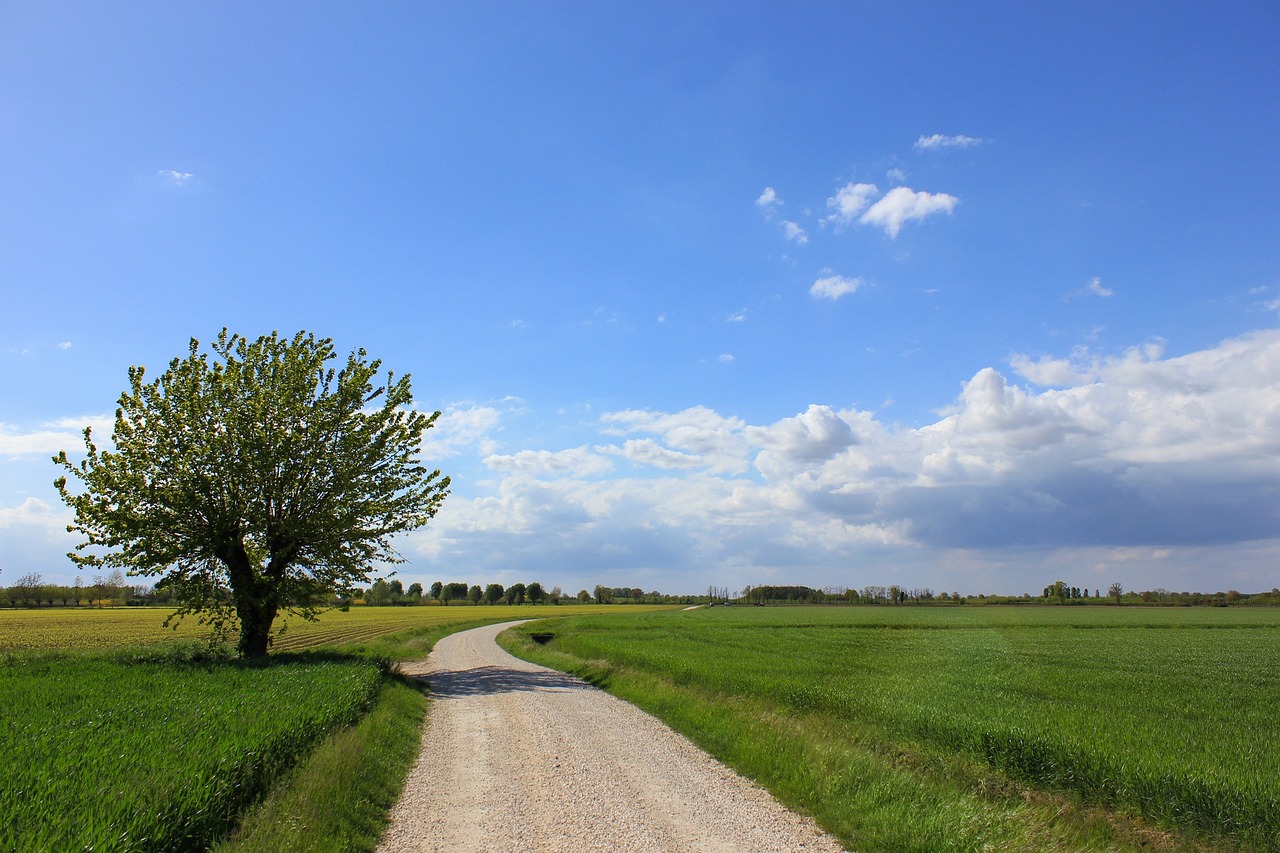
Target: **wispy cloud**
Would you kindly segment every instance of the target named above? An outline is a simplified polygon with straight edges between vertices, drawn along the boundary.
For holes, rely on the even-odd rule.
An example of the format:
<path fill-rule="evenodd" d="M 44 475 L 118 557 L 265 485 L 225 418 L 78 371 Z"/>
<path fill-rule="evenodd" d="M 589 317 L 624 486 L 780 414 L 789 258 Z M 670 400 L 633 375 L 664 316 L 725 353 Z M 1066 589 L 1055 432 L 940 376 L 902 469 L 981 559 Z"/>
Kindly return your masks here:
<path fill-rule="evenodd" d="M 767 186 L 756 199 L 755 205 L 765 213 L 766 217 L 770 216 L 777 207 L 783 204 L 782 200 L 777 194 L 775 190 L 772 186 Z"/>
<path fill-rule="evenodd" d="M 853 293 L 866 284 L 863 279 L 832 274 L 819 277 L 810 288 L 809 293 L 815 298 L 826 298 L 834 301 L 845 295 Z"/>
<path fill-rule="evenodd" d="M 1063 296 L 1063 301 L 1068 301 L 1079 298 L 1094 296 L 1104 298 L 1108 298 L 1114 295 L 1114 291 L 1103 286 L 1100 277 L 1094 277 L 1087 285 Z"/>
<path fill-rule="evenodd" d="M 724 353 L 718 357 L 718 361 L 723 364 L 728 364 L 732 363 L 736 359 L 733 355 L 728 353 Z"/>
<path fill-rule="evenodd" d="M 157 171 L 158 177 L 168 185 L 176 187 L 185 187 L 195 176 L 191 173 L 169 169 Z"/>
<path fill-rule="evenodd" d="M 738 323 L 745 322 L 747 315 L 747 309 L 744 308 L 731 314 L 727 317 L 727 322 L 734 323 Z"/>
<path fill-rule="evenodd" d="M 922 151 L 940 150 L 954 148 L 967 148 L 983 144 L 984 139 L 963 135 L 952 135 L 934 134 L 927 136 L 920 136 L 913 147 L 917 150 Z"/>
<path fill-rule="evenodd" d="M 799 245 L 805 245 L 808 241 L 808 236 L 804 229 L 796 223 L 789 220 L 784 220 L 781 224 L 785 238 Z"/>

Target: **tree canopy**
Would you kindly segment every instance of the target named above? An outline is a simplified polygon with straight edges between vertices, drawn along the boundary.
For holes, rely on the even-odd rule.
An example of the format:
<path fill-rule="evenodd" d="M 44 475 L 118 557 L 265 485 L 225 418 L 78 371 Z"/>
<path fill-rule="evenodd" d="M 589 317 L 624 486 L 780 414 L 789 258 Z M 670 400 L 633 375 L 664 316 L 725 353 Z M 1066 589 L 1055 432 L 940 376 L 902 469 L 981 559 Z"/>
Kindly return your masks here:
<path fill-rule="evenodd" d="M 273 621 L 282 609 L 311 618 L 335 595 L 367 580 L 375 564 L 404 562 L 392 544 L 394 535 L 426 525 L 448 494 L 449 479 L 418 461 L 422 437 L 440 415 L 414 411 L 409 376 L 377 378 L 382 364 L 360 349 L 350 354 L 340 372 L 327 364 L 336 358 L 333 342 L 301 331 L 290 340 L 273 333 L 253 341 L 223 330 L 212 345 L 212 360 L 192 338 L 188 357 L 174 360 L 159 378 L 146 383 L 144 367 L 129 368 L 129 389 L 119 398 L 110 450 L 98 450 L 88 429 L 84 430 L 86 458 L 75 464 L 63 450 L 53 460 L 83 487 L 73 492 L 65 475 L 54 482 L 76 517 L 68 529 L 85 537 L 70 556 L 78 565 L 122 568 L 134 575 L 163 576 L 157 586 L 170 586 L 183 606 L 178 615 L 196 613 L 222 631 L 239 624 L 239 653 L 247 658 L 267 654 Z"/>

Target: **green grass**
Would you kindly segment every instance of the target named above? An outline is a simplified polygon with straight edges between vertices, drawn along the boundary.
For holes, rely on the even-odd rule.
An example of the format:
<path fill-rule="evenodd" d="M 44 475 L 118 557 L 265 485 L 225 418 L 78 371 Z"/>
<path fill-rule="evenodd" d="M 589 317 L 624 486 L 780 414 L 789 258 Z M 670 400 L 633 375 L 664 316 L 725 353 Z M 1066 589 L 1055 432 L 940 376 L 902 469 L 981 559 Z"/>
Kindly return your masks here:
<path fill-rule="evenodd" d="M 405 778 L 418 754 L 426 703 L 420 690 L 400 682 L 387 683 L 375 708 L 355 725 L 333 734 L 258 805 L 249 812 L 231 839 L 213 848 L 218 853 L 320 853 L 375 850 L 388 813 L 398 797 Z"/>
<path fill-rule="evenodd" d="M 1208 611 L 1069 608 L 880 608 L 733 608 L 683 613 L 569 619 L 556 625 L 556 639 L 545 650 L 522 644 L 522 653 L 588 676 L 660 716 L 821 822 L 856 849 L 1120 849 L 1158 844 L 1280 847 L 1280 752 L 1275 711 L 1280 705 L 1280 611 Z"/>
<path fill-rule="evenodd" d="M 10 657 L 0 672 L 0 796 L 0 850 L 91 849 L 95 851 L 202 849 L 221 833 L 288 768 L 330 732 L 357 720 L 378 698 L 384 675 L 373 661 L 316 656 L 281 657 L 256 666 L 189 655 L 147 653 L 143 658 L 78 654 Z"/>
<path fill-rule="evenodd" d="M 426 702 L 419 687 L 388 672 L 385 662 L 423 658 L 441 636 L 471 627 L 538 615 L 600 611 L 596 606 L 565 605 L 560 607 L 468 607 L 364 608 L 347 613 L 327 612 L 318 624 L 303 623 L 290 629 L 287 642 L 305 653 L 274 654 L 262 663 L 242 664 L 219 656 L 199 640 L 177 641 L 159 625 L 165 614 L 154 610 L 51 610 L 0 614 L 0 806 L 0 849 L 189 850 L 220 843 L 219 850 L 372 850 L 418 750 Z"/>

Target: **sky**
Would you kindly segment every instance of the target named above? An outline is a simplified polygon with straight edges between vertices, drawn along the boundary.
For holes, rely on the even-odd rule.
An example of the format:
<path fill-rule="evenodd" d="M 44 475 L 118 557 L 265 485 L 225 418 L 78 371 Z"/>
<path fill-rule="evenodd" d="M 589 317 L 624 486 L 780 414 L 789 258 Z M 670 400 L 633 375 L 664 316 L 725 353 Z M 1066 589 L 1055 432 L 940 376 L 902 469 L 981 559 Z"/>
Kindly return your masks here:
<path fill-rule="evenodd" d="M 417 407 L 443 413 L 422 454 L 452 478 L 452 494 L 429 526 L 399 538 L 402 581 L 539 582 L 571 592 L 599 584 L 682 594 L 771 583 L 843 588 L 894 584 L 967 594 L 1037 594 L 1056 579 L 1085 588 L 1263 591 L 1280 584 L 1280 10 L 1274 2 L 694 2 L 65 3 L 0 3 L 0 586 L 31 570 L 58 584 L 75 578 L 51 454 L 79 449 L 83 425 L 105 438 L 131 364 L 158 371 L 225 327 L 248 337 L 306 329 L 412 376 Z"/>

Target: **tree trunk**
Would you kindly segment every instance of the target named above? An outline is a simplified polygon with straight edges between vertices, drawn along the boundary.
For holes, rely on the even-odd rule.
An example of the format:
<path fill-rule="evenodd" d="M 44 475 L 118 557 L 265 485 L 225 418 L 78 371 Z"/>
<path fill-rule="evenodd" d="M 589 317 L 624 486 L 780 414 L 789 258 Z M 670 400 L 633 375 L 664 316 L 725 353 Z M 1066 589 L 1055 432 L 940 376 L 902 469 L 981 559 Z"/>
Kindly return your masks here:
<path fill-rule="evenodd" d="M 241 627 L 237 650 L 240 657 L 248 659 L 267 656 L 271 628 L 278 609 L 274 593 L 266 589 L 267 584 L 255 584 L 259 591 L 258 595 L 236 595 L 236 608 Z"/>
<path fill-rule="evenodd" d="M 233 599 L 241 627 L 237 651 L 240 657 L 249 659 L 267 656 L 271 627 L 278 612 L 279 599 L 276 586 L 272 578 L 259 576 L 255 571 L 242 542 L 238 539 L 234 539 L 221 557 L 227 566 Z"/>

